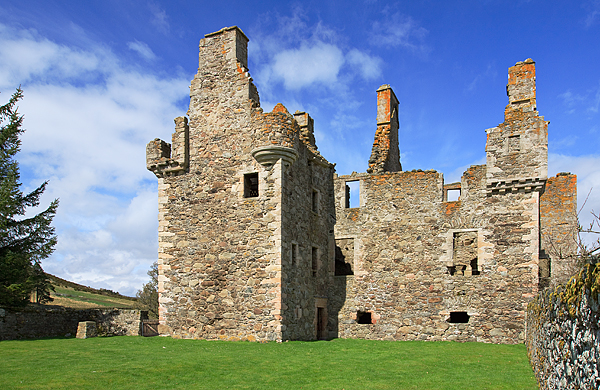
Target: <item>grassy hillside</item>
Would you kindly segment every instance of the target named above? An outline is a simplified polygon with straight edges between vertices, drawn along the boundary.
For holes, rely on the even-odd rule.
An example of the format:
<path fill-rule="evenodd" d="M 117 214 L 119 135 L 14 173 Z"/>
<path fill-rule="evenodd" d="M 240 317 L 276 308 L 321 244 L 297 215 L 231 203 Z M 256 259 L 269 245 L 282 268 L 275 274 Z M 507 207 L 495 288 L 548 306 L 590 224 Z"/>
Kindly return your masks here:
<path fill-rule="evenodd" d="M 50 294 L 54 300 L 48 304 L 76 308 L 93 308 L 104 307 L 127 308 L 138 307 L 137 298 L 124 296 L 116 292 L 105 289 L 96 289 L 65 280 L 61 278 L 48 274 L 50 280 L 56 291 Z"/>

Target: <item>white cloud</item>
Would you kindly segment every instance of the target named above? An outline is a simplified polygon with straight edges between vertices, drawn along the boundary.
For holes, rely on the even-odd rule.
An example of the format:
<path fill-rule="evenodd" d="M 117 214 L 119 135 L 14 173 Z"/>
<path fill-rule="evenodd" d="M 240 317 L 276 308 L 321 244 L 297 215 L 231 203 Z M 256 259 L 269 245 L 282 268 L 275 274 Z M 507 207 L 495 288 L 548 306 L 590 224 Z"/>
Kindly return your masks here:
<path fill-rule="evenodd" d="M 382 61 L 381 58 L 371 56 L 357 49 L 351 49 L 347 55 L 347 59 L 348 63 L 357 67 L 363 79 L 367 80 L 371 80 L 381 76 L 382 71 L 381 70 Z"/>
<path fill-rule="evenodd" d="M 584 3 L 583 6 L 587 12 L 584 22 L 584 27 L 589 28 L 593 26 L 600 15 L 600 0 L 594 0 Z"/>
<path fill-rule="evenodd" d="M 336 32 L 320 22 L 310 26 L 306 24 L 304 14 L 298 7 L 290 17 L 279 15 L 276 19 L 277 27 L 269 29 L 277 33 L 264 34 L 260 31 L 252 31 L 253 39 L 249 45 L 250 61 L 256 65 L 256 79 L 262 93 L 270 100 L 273 89 L 280 84 L 287 90 L 296 91 L 304 88 L 323 87 L 342 93 L 346 91 L 349 84 L 357 75 L 366 80 L 371 80 L 381 75 L 381 59 L 357 48 L 345 46 Z M 266 16 L 264 24 L 268 23 L 270 19 Z"/>
<path fill-rule="evenodd" d="M 420 52 L 425 53 L 429 51 L 428 46 L 424 44 L 424 39 L 428 32 L 425 28 L 419 26 L 418 23 L 409 16 L 398 13 L 390 15 L 387 10 L 383 20 L 373 22 L 372 29 L 370 34 L 372 43 L 377 46 L 399 46 Z"/>
<path fill-rule="evenodd" d="M 127 43 L 128 48 L 136 52 L 142 57 L 147 60 L 152 60 L 156 58 L 156 56 L 150 48 L 146 43 L 135 40 L 135 41 Z"/>
<path fill-rule="evenodd" d="M 168 21 L 168 17 L 165 10 L 161 9 L 157 4 L 150 4 L 149 7 L 153 17 L 152 16 L 151 22 L 161 33 L 166 34 L 170 32 L 170 26 Z"/>
<path fill-rule="evenodd" d="M 22 150 L 18 157 L 21 167 L 24 190 L 31 190 L 45 180 L 51 180 L 41 202 L 46 205 L 54 198 L 60 198 L 60 205 L 54 222 L 59 237 L 55 253 L 42 264 L 47 271 L 77 282 L 133 294 L 148 279 L 146 272 L 157 256 L 157 209 L 155 177 L 145 169 L 145 144 L 157 136 L 169 141 L 174 125 L 171 119 L 186 112 L 181 101 L 187 97 L 188 77 L 162 78 L 152 73 L 133 69 L 120 61 L 110 50 L 99 45 L 88 47 L 84 50 L 57 44 L 37 35 L 34 31 L 13 30 L 0 25 L 0 88 L 8 94 L 21 84 L 25 95 L 18 108 L 25 117 Z"/>
<path fill-rule="evenodd" d="M 336 83 L 338 74 L 344 62 L 344 57 L 341 50 L 336 46 L 322 42 L 317 42 L 312 45 L 304 45 L 297 49 L 286 50 L 276 54 L 273 58 L 272 71 L 275 79 L 281 81 L 287 89 L 296 90 L 316 83 L 326 85 Z"/>

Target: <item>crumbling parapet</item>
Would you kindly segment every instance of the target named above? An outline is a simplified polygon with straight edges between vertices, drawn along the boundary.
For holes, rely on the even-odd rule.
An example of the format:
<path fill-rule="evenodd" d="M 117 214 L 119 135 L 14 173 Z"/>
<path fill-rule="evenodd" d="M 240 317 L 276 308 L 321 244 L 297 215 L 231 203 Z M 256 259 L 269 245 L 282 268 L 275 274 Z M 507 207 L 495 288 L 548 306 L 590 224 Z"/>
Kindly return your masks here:
<path fill-rule="evenodd" d="M 175 131 L 172 136 L 172 146 L 164 141 L 157 138 L 147 144 L 146 151 L 146 161 L 147 169 L 151 171 L 158 177 L 177 175 L 184 173 L 187 169 L 189 165 L 189 129 L 188 122 L 186 117 L 177 117 L 175 120 Z"/>
<path fill-rule="evenodd" d="M 400 158 L 398 135 L 399 124 L 398 115 L 398 100 L 390 86 L 386 84 L 380 87 L 377 91 L 377 129 L 367 172 L 376 174 L 388 172 L 397 172 L 402 170 Z"/>
<path fill-rule="evenodd" d="M 295 118 L 300 128 L 300 136 L 302 141 L 308 146 L 316 151 L 317 149 L 316 143 L 314 135 L 314 121 L 308 113 L 304 112 L 296 111 L 294 114 L 294 118 Z"/>

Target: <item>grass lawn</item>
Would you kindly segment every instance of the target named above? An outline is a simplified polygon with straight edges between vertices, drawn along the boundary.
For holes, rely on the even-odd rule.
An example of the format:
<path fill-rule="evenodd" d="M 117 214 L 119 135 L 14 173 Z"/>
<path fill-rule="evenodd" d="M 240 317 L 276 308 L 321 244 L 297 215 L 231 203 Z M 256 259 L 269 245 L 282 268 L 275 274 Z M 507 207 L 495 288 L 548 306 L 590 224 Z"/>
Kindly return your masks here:
<path fill-rule="evenodd" d="M 72 338 L 0 342 L 0 385 L 4 389 L 273 389 L 537 389 L 536 381 L 528 362 L 524 345 L 499 345 L 476 343 L 434 342 L 396 342 L 338 339 L 331 341 L 271 343 L 230 342 L 174 339 L 161 337 L 108 337 L 81 340 Z"/>

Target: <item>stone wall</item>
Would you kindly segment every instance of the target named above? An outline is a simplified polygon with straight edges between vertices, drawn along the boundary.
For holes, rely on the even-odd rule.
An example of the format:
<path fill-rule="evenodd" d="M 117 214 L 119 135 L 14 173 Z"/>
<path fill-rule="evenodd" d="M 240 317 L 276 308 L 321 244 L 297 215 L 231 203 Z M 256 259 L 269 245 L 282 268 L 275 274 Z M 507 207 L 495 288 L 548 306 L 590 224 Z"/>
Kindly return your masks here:
<path fill-rule="evenodd" d="M 341 295 L 346 298 L 339 312 L 338 336 L 343 337 L 407 340 L 455 340 L 512 343 L 522 342 L 525 307 L 529 299 L 537 293 L 537 248 L 538 192 L 526 192 L 487 196 L 485 188 L 485 166 L 473 166 L 463 176 L 460 201 L 443 202 L 443 175 L 434 171 L 397 172 L 382 175 L 340 176 L 336 178 L 337 223 L 335 229 L 336 240 L 354 239 L 353 276 L 334 276 L 345 281 L 345 291 L 332 291 L 331 295 Z M 345 182 L 360 178 L 361 208 L 344 208 Z M 371 324 L 358 323 L 357 316 L 359 312 L 371 313 Z M 466 315 L 465 319 L 454 319 L 455 315 Z M 338 282 L 336 286 L 340 289 L 344 283 Z"/>
<path fill-rule="evenodd" d="M 80 321 L 96 321 L 98 329 L 98 334 L 107 336 L 126 335 L 141 335 L 142 320 L 149 318 L 146 311 L 122 309 L 77 309 L 58 307 L 30 306 L 21 309 L 0 308 L 0 340 L 25 339 L 31 339 L 49 337 L 63 337 L 67 335 L 75 336 Z"/>
<path fill-rule="evenodd" d="M 527 331 L 526 343 L 530 361 L 539 383 L 540 389 L 600 389 L 600 265 L 586 267 L 566 285 L 562 285 L 553 290 L 547 290 L 538 295 L 528 306 L 526 327 Z"/>
<path fill-rule="evenodd" d="M 443 175 L 435 171 L 402 171 L 399 150 L 398 100 L 388 84 L 377 89 L 377 127 L 367 172 L 337 177 L 333 166 L 318 153 L 314 135 L 314 122 L 305 111 L 291 115 L 281 103 L 264 113 L 247 68 L 247 38 L 236 26 L 208 34 L 201 40 L 198 72 L 191 84 L 188 117 L 177 117 L 171 145 L 156 138 L 147 145 L 147 167 L 158 176 L 159 204 L 159 306 L 160 334 L 186 338 L 263 340 L 312 339 L 332 337 L 354 337 L 397 340 L 451 340 L 514 343 L 523 342 L 526 304 L 552 280 L 552 263 L 563 264 L 549 249 L 549 242 L 561 243 L 562 255 L 573 255 L 576 249 L 565 240 L 576 228 L 576 178 L 573 174 L 547 179 L 547 122 L 536 110 L 535 63 L 529 59 L 509 68 L 504 122 L 486 131 L 486 164 L 469 167 L 458 183 L 445 184 Z M 359 207 L 350 208 L 348 182 L 359 182 Z M 458 201 L 448 201 L 448 190 L 461 191 Z"/>
<path fill-rule="evenodd" d="M 569 173 L 560 173 L 555 177 L 548 179 L 543 193 L 540 198 L 540 221 L 541 241 L 540 276 L 546 281 L 545 285 L 550 285 L 550 275 L 553 281 L 553 287 L 567 282 L 577 269 L 577 241 L 578 237 L 577 204 L 577 176 Z"/>
<path fill-rule="evenodd" d="M 312 120 L 308 114 L 299 112 L 293 117 L 281 103 L 266 113 L 260 108 L 258 95 L 247 70 L 246 36 L 236 26 L 205 36 L 200 43 L 199 71 L 191 84 L 188 135 L 189 166 L 177 172 L 170 171 L 154 161 L 168 150 L 160 140 L 151 141 L 147 149 L 147 166 L 159 177 L 159 244 L 158 275 L 160 333 L 174 337 L 243 340 L 315 339 L 318 335 L 317 312 L 326 320 L 326 289 L 333 243 L 333 166 L 320 156 L 315 145 Z M 172 150 L 187 149 L 177 147 L 186 137 L 175 137 L 180 126 L 176 125 Z M 173 157 L 163 157 L 169 162 Z"/>

